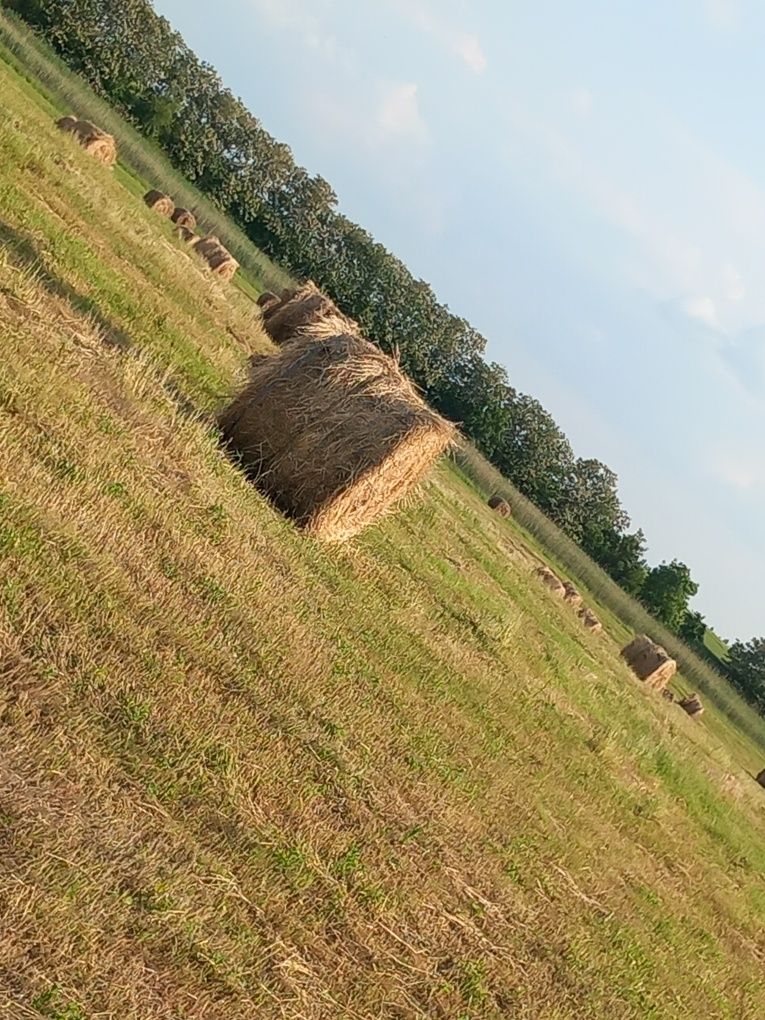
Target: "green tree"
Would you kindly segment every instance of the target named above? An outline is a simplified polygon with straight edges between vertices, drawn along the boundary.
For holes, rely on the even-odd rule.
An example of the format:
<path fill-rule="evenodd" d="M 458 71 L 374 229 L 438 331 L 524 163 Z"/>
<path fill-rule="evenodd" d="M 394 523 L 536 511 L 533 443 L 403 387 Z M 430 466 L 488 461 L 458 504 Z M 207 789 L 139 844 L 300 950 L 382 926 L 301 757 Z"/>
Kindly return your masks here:
<path fill-rule="evenodd" d="M 696 611 L 688 610 L 679 628 L 679 633 L 682 638 L 690 643 L 702 646 L 707 628 L 705 620 L 702 614 Z"/>
<path fill-rule="evenodd" d="M 727 674 L 740 693 L 757 707 L 759 711 L 765 713 L 765 637 L 758 637 L 747 642 L 737 641 L 730 646 L 727 667 Z"/>
<path fill-rule="evenodd" d="M 688 611 L 688 600 L 698 592 L 698 585 L 692 579 L 689 568 L 677 559 L 667 563 L 663 563 L 649 571 L 640 593 L 640 598 L 648 611 L 674 631 L 679 632 Z"/>

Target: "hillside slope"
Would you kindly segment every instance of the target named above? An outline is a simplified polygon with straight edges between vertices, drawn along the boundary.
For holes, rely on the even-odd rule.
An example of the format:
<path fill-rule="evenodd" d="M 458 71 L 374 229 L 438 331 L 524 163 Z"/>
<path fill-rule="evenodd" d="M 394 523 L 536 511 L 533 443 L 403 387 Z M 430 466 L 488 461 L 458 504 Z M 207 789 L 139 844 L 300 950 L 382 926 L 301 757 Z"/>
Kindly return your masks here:
<path fill-rule="evenodd" d="M 491 516 L 475 493 L 443 464 L 410 507 L 345 548 L 323 548 L 303 538 L 263 500 L 219 450 L 210 418 L 262 337 L 249 299 L 214 282 L 121 182 L 52 128 L 49 117 L 9 69 L 0 65 L 0 746 L 0 1012 L 13 1018 L 152 1020 L 347 1018 L 753 1018 L 765 1015 L 765 818 L 762 793 L 719 743 L 676 708 L 646 695 L 623 667 L 614 640 L 590 636 L 537 582 L 518 529 Z"/>

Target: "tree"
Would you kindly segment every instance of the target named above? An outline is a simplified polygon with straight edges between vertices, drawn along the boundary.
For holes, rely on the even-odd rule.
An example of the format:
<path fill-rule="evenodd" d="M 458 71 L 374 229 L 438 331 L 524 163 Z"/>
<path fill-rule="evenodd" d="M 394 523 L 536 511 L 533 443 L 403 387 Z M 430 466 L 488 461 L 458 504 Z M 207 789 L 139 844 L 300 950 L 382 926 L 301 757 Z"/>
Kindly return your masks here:
<path fill-rule="evenodd" d="M 765 637 L 758 637 L 747 642 L 737 641 L 730 646 L 727 664 L 727 672 L 730 679 L 743 696 L 757 707 L 759 711 L 765 713 Z"/>
<path fill-rule="evenodd" d="M 591 553 L 597 561 L 607 572 L 625 591 L 634 596 L 639 596 L 649 572 L 648 564 L 645 557 L 646 543 L 644 533 L 639 529 L 633 533 L 621 533 L 614 528 L 601 533 L 599 548 Z"/>
<path fill-rule="evenodd" d="M 702 646 L 707 629 L 707 626 L 703 615 L 697 611 L 687 610 L 679 629 L 679 633 L 682 638 L 690 643 Z"/>
<path fill-rule="evenodd" d="M 675 632 L 679 632 L 688 611 L 688 600 L 698 592 L 698 585 L 692 579 L 689 568 L 677 559 L 669 563 L 663 563 L 649 571 L 639 597 L 649 612 Z"/>

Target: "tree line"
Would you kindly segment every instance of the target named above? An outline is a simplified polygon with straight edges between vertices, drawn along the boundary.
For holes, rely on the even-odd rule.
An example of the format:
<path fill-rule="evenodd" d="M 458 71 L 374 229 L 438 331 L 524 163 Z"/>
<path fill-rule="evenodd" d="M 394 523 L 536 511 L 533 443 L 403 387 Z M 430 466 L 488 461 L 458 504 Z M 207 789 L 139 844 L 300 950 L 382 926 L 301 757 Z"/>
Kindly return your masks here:
<path fill-rule="evenodd" d="M 289 147 L 273 138 L 250 111 L 223 84 L 215 69 L 198 58 L 166 20 L 146 0 L 8 0 L 5 4 L 43 35 L 68 65 L 168 155 L 175 167 L 239 225 L 254 243 L 297 276 L 313 278 L 385 351 L 397 351 L 404 367 L 439 411 L 458 423 L 486 457 L 632 595 L 668 627 L 704 652 L 705 619 L 687 605 L 699 589 L 687 566 L 677 560 L 651 567 L 646 560 L 646 536 L 632 525 L 619 500 L 616 474 L 599 460 L 577 458 L 565 434 L 537 400 L 513 388 L 503 365 L 484 360 L 485 339 L 464 319 L 439 302 L 429 284 L 417 278 L 367 231 L 341 214 L 331 184 L 296 164 Z M 765 639 L 745 645 L 738 641 L 731 650 L 731 678 L 765 712 Z"/>

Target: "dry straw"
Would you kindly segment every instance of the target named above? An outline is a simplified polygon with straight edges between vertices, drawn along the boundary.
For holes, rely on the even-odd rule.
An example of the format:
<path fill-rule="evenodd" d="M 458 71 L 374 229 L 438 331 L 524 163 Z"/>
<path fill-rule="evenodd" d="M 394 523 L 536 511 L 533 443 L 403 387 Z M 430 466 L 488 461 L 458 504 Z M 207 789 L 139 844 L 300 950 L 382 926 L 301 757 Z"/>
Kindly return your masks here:
<path fill-rule="evenodd" d="M 275 355 L 251 360 L 249 382 L 219 419 L 225 438 L 251 476 L 278 507 L 311 534 L 325 541 L 345 541 L 378 519 L 409 493 L 454 438 L 454 427 L 434 412 L 424 401 L 395 361 L 368 341 L 348 333 L 319 341 L 299 336 L 284 344 Z"/>
<path fill-rule="evenodd" d="M 167 195 L 157 190 L 152 189 L 145 194 L 143 199 L 146 205 L 153 211 L 165 217 L 172 217 L 174 210 L 174 204 L 172 199 Z"/>
<path fill-rule="evenodd" d="M 360 335 L 358 323 L 343 314 L 333 301 L 320 291 L 314 282 L 310 281 L 299 288 L 283 292 L 279 305 L 268 309 L 268 314 L 264 316 L 264 329 L 278 346 L 297 336 L 303 336 L 321 339 L 338 335 Z"/>

